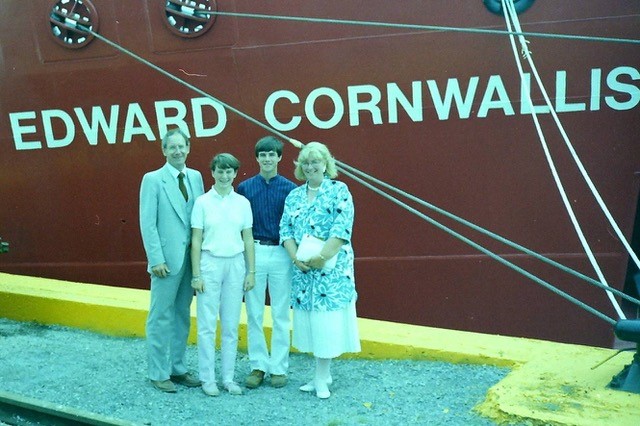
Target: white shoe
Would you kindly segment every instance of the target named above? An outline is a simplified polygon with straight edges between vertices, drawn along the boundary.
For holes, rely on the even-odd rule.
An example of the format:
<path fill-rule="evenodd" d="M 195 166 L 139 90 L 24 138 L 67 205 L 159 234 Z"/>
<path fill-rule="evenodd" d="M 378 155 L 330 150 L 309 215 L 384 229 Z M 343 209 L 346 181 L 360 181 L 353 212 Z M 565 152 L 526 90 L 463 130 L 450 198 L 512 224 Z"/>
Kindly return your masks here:
<path fill-rule="evenodd" d="M 202 384 L 202 389 L 205 394 L 211 396 L 216 397 L 220 395 L 220 392 L 215 382 L 212 383 Z"/>
<path fill-rule="evenodd" d="M 228 382 L 224 384 L 224 388 L 232 395 L 242 395 L 242 390 L 238 384 L 234 382 Z"/>
<path fill-rule="evenodd" d="M 312 380 L 306 384 L 301 386 L 298 390 L 305 392 L 312 392 L 316 390 L 315 381 L 316 380 Z M 331 376 L 330 375 L 326 382 L 327 386 L 332 385 L 333 381 Z"/>
<path fill-rule="evenodd" d="M 321 399 L 325 399 L 329 398 L 331 394 L 328 388 L 327 381 L 317 380 L 315 381 L 316 395 L 316 396 Z"/>

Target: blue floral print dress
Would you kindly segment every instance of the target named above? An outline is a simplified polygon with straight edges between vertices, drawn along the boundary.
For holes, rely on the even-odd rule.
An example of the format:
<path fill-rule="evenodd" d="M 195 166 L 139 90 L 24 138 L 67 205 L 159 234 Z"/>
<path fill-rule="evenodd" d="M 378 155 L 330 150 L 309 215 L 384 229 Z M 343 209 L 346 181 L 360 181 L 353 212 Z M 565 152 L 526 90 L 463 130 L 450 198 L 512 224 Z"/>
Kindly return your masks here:
<path fill-rule="evenodd" d="M 305 233 L 324 240 L 334 236 L 345 241 L 338 253 L 336 267 L 330 270 L 311 270 L 305 273 L 294 267 L 291 292 L 291 304 L 294 309 L 309 311 L 336 311 L 346 308 L 357 296 L 355 288 L 354 269 L 354 255 L 351 243 L 354 214 L 353 200 L 346 184 L 334 180 L 324 179 L 315 198 L 310 203 L 307 198 L 307 184 L 300 186 L 290 192 L 286 199 L 283 215 L 280 224 L 280 234 L 281 242 L 293 238 L 298 245 Z"/>

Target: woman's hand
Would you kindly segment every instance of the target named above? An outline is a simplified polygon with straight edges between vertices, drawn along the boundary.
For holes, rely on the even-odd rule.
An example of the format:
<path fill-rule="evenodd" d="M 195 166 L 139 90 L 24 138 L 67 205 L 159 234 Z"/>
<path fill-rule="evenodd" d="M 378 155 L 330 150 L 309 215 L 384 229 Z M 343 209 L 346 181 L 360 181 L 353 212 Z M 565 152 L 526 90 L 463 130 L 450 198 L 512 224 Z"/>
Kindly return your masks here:
<path fill-rule="evenodd" d="M 326 260 L 324 257 L 320 256 L 314 256 L 307 261 L 306 264 L 309 268 L 316 269 L 321 269 L 325 266 Z"/>
<path fill-rule="evenodd" d="M 296 267 L 303 272 L 308 272 L 311 268 L 308 264 L 308 262 L 304 262 L 297 259 L 296 258 L 293 262 L 294 266 Z"/>
<path fill-rule="evenodd" d="M 244 291 L 248 291 L 254 288 L 255 284 L 255 272 L 248 272 L 246 275 L 244 285 Z"/>
<path fill-rule="evenodd" d="M 195 291 L 200 293 L 204 291 L 204 282 L 202 278 L 198 277 L 194 277 L 191 281 L 191 286 Z"/>

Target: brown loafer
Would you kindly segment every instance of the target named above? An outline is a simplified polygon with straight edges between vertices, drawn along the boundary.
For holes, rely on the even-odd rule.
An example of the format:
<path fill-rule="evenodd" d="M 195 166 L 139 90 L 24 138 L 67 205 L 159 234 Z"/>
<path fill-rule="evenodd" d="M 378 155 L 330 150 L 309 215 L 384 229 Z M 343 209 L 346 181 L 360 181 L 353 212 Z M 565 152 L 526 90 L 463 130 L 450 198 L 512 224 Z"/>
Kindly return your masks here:
<path fill-rule="evenodd" d="M 273 375 L 273 373 L 270 377 L 271 381 L 271 386 L 275 388 L 279 388 L 283 387 L 287 384 L 288 380 L 286 375 Z"/>
<path fill-rule="evenodd" d="M 168 393 L 176 393 L 177 391 L 175 384 L 170 380 L 166 380 L 160 381 L 150 380 L 152 385 L 158 390 Z"/>
<path fill-rule="evenodd" d="M 197 387 L 201 386 L 201 381 L 194 375 L 188 372 L 181 375 L 174 375 L 170 376 L 170 381 L 174 383 L 182 385 L 188 387 Z"/>
<path fill-rule="evenodd" d="M 254 389 L 260 386 L 264 380 L 265 372 L 264 372 L 260 370 L 252 370 L 252 371 L 247 377 L 245 380 L 245 384 L 247 388 Z"/>

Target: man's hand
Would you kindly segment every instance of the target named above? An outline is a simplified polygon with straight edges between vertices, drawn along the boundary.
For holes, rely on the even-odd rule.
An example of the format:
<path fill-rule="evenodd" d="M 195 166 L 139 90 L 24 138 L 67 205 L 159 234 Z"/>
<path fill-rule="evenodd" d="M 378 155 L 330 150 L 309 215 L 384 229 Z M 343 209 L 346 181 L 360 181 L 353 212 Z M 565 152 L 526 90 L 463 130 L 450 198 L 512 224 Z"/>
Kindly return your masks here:
<path fill-rule="evenodd" d="M 151 269 L 152 274 L 157 277 L 162 278 L 164 278 L 170 274 L 170 271 L 166 263 L 162 263 L 154 266 Z"/>

